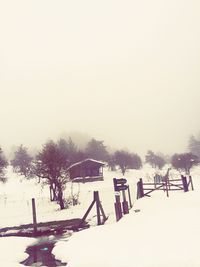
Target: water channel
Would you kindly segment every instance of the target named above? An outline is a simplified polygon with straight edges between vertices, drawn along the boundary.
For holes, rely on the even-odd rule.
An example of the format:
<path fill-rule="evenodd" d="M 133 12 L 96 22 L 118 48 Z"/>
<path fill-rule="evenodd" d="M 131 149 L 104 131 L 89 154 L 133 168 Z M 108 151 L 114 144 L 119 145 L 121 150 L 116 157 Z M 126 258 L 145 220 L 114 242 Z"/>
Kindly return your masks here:
<path fill-rule="evenodd" d="M 64 234 L 66 235 L 57 236 L 53 236 L 38 238 L 38 239 L 37 243 L 36 243 L 31 246 L 27 247 L 26 252 L 27 254 L 28 252 L 29 257 L 22 262 L 20 263 L 26 266 L 46 266 L 50 267 L 63 266 L 67 266 L 67 263 L 64 263 L 56 259 L 55 258 L 55 257 L 51 252 L 57 241 L 66 241 L 67 243 L 67 239 L 70 235 L 68 234 Z"/>

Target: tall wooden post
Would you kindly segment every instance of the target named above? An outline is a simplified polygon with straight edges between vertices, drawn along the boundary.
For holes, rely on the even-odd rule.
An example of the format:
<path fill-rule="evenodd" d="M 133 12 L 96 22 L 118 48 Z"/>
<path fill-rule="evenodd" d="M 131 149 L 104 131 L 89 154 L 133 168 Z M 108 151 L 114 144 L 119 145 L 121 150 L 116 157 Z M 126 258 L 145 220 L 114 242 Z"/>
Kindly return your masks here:
<path fill-rule="evenodd" d="M 144 193 L 143 184 L 142 178 L 140 178 L 138 183 L 137 184 L 137 188 L 138 192 L 137 193 L 137 197 L 138 199 L 144 197 Z"/>
<path fill-rule="evenodd" d="M 126 195 L 125 190 L 122 190 L 123 202 L 122 201 L 123 212 L 124 214 L 128 214 L 129 212 L 128 203 L 126 199 Z"/>
<path fill-rule="evenodd" d="M 190 181 L 191 185 L 191 189 L 194 190 L 193 181 L 191 176 L 189 176 Z"/>
<path fill-rule="evenodd" d="M 49 186 L 49 191 L 50 197 L 50 201 L 52 201 L 52 197 L 51 186 Z"/>
<path fill-rule="evenodd" d="M 94 191 L 93 194 L 93 200 L 85 214 L 81 220 L 80 226 L 84 223 L 88 215 L 95 204 L 96 203 L 97 219 L 97 224 L 100 225 L 104 224 L 108 217 L 106 217 L 105 213 L 102 206 L 101 201 L 100 203 L 99 193 L 98 191 Z M 101 217 L 102 215 L 102 219 Z"/>
<path fill-rule="evenodd" d="M 128 191 L 129 203 L 131 209 L 133 205 L 132 204 L 130 191 L 129 184 L 128 187 Z"/>
<path fill-rule="evenodd" d="M 33 220 L 33 225 L 34 235 L 38 234 L 37 233 L 37 226 L 36 211 L 35 200 L 36 199 L 32 198 L 32 206 Z"/>
<path fill-rule="evenodd" d="M 122 209 L 120 199 L 120 194 L 119 192 L 115 192 L 115 204 L 114 202 L 116 217 L 116 221 L 119 221 L 122 217 Z"/>
<path fill-rule="evenodd" d="M 94 191 L 94 200 L 96 203 L 97 218 L 97 225 L 101 225 L 101 219 L 100 208 L 99 203 L 100 203 L 98 191 Z"/>
<path fill-rule="evenodd" d="M 182 182 L 183 184 L 183 188 L 184 192 L 188 192 L 188 188 L 187 179 L 185 176 L 181 175 Z"/>
<path fill-rule="evenodd" d="M 166 177 L 165 184 L 167 197 L 169 197 L 168 183 L 168 179 Z"/>

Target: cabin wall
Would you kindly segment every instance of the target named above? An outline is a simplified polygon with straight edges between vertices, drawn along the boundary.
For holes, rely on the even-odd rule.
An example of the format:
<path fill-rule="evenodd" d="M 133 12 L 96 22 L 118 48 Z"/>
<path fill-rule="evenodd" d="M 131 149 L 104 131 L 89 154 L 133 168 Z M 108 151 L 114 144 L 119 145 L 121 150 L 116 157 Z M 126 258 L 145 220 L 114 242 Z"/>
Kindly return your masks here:
<path fill-rule="evenodd" d="M 98 166 L 95 164 L 87 163 L 89 164 L 84 164 L 75 166 L 74 168 L 70 169 L 70 178 L 73 179 L 79 177 L 83 177 L 81 178 L 88 177 L 96 177 L 101 176 L 103 175 L 102 170 L 102 166 Z"/>

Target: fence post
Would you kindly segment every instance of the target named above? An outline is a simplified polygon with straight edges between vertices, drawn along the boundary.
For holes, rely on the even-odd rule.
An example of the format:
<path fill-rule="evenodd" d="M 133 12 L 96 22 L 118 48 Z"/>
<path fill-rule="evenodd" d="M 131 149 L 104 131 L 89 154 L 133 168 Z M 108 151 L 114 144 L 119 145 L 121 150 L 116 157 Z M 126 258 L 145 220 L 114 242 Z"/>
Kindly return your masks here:
<path fill-rule="evenodd" d="M 115 204 L 114 202 L 116 217 L 116 221 L 119 221 L 122 217 L 122 209 L 120 199 L 120 194 L 119 192 L 115 192 Z"/>
<path fill-rule="evenodd" d="M 100 200 L 99 199 L 99 195 L 98 191 L 94 191 L 94 200 L 96 203 L 97 218 L 97 225 L 101 225 L 101 221 L 100 208 L 99 204 Z"/>
<path fill-rule="evenodd" d="M 130 188 L 128 184 L 128 191 L 129 203 L 131 209 L 133 207 L 131 199 Z"/>
<path fill-rule="evenodd" d="M 37 227 L 36 212 L 35 200 L 36 199 L 32 198 L 32 206 L 33 220 L 33 225 L 34 235 L 38 234 L 37 233 Z"/>
<path fill-rule="evenodd" d="M 184 192 L 188 192 L 188 188 L 187 179 L 185 176 L 181 175 L 182 182 L 183 184 L 183 188 Z"/>
<path fill-rule="evenodd" d="M 137 193 L 137 197 L 138 199 L 144 197 L 144 193 L 143 184 L 142 178 L 140 178 L 138 183 L 137 184 L 137 188 L 138 192 Z"/>
<path fill-rule="evenodd" d="M 167 197 L 169 197 L 168 184 L 168 179 L 166 179 L 165 182 L 166 191 Z"/>
<path fill-rule="evenodd" d="M 104 224 L 108 217 L 106 217 L 105 213 L 101 204 L 99 196 L 99 192 L 98 191 L 94 191 L 93 194 L 93 200 L 86 212 L 82 219 L 81 218 L 80 226 L 84 223 L 91 210 L 95 204 L 96 203 L 97 219 L 97 224 L 100 225 Z M 101 219 L 101 215 L 103 216 L 102 221 Z"/>
<path fill-rule="evenodd" d="M 128 214 L 129 212 L 128 205 L 128 201 L 127 203 L 126 197 L 125 190 L 122 190 L 123 202 L 122 201 L 123 212 L 124 214 Z"/>
<path fill-rule="evenodd" d="M 189 176 L 189 177 L 191 184 L 191 189 L 194 190 L 193 181 L 191 176 Z"/>
<path fill-rule="evenodd" d="M 50 201 L 53 201 L 52 191 L 52 187 L 51 184 L 49 188 L 50 192 Z"/>

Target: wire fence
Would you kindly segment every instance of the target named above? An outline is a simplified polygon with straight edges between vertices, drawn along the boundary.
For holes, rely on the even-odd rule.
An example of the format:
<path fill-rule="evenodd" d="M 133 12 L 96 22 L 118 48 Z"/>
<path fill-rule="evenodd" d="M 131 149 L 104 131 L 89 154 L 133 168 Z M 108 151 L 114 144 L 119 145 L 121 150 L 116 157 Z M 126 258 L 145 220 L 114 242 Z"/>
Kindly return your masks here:
<path fill-rule="evenodd" d="M 32 188 L 23 191 L 19 190 L 19 194 L 15 189 L 15 195 L 7 194 L 6 189 L 4 192 L 0 191 L 0 228 L 11 226 L 15 226 L 23 224 L 28 224 L 32 223 L 32 206 L 31 199 L 35 198 L 37 221 L 40 222 L 72 219 L 75 218 L 82 218 L 91 203 L 93 199 L 93 191 L 99 191 L 99 197 L 106 215 L 108 217 L 108 221 L 115 221 L 115 194 L 112 177 L 108 182 L 101 181 L 82 184 L 68 184 L 64 194 L 65 199 L 71 198 L 75 194 L 78 198 L 78 205 L 74 206 L 70 204 L 66 209 L 61 211 L 58 204 L 55 202 L 50 201 L 49 186 L 42 187 L 41 184 L 33 183 Z M 139 177 L 128 177 L 127 182 L 129 185 L 132 202 L 133 206 L 137 198 L 137 184 Z M 146 181 L 153 181 L 154 172 L 149 174 L 144 174 L 142 178 Z M 89 221 L 95 221 L 96 217 L 95 207 L 88 218 Z M 171 173 L 168 175 L 175 177 L 179 177 L 180 173 Z"/>

